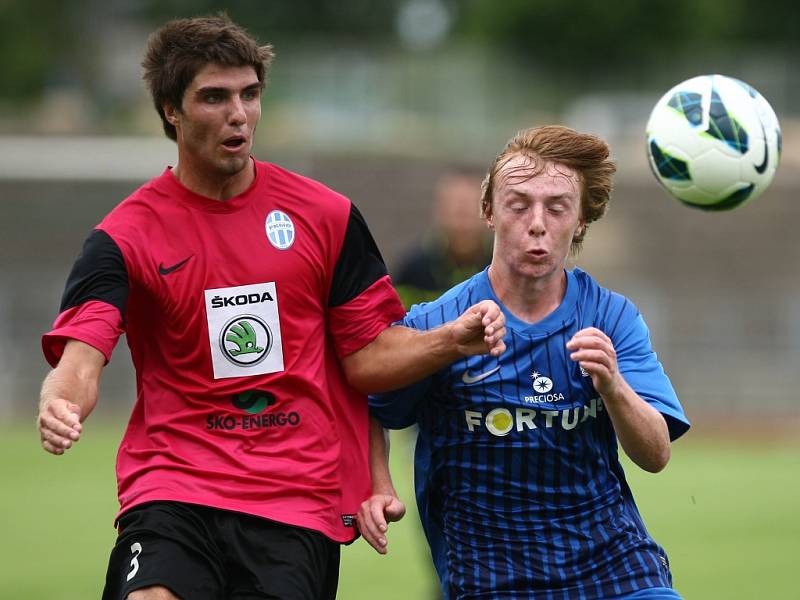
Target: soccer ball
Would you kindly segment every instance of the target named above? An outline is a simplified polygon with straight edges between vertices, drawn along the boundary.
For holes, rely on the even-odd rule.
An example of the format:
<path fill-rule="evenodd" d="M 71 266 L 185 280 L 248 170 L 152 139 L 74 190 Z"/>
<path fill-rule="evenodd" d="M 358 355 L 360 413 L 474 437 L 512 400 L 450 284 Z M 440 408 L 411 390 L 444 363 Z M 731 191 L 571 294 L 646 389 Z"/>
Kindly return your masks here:
<path fill-rule="evenodd" d="M 781 134 L 777 117 L 768 102 L 751 86 L 737 79 L 716 74 L 691 78 L 673 87 L 655 105 L 646 127 L 647 149 L 650 166 L 657 180 L 671 194 L 686 205 L 708 211 L 730 210 L 756 198 L 768 187 L 777 169 L 781 150 Z"/>

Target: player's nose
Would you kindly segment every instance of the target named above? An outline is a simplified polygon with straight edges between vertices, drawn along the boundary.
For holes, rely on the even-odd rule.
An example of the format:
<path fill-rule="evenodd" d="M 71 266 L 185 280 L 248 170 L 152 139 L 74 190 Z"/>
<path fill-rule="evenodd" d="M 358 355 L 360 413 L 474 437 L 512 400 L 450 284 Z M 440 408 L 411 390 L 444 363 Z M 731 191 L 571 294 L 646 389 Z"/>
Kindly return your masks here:
<path fill-rule="evenodd" d="M 530 212 L 530 219 L 528 225 L 528 231 L 530 235 L 538 236 L 544 234 L 546 230 L 545 219 L 545 208 L 539 204 L 533 206 Z"/>
<path fill-rule="evenodd" d="M 247 119 L 247 115 L 242 100 L 238 96 L 234 96 L 231 101 L 230 110 L 228 117 L 230 124 L 239 125 L 246 123 Z"/>

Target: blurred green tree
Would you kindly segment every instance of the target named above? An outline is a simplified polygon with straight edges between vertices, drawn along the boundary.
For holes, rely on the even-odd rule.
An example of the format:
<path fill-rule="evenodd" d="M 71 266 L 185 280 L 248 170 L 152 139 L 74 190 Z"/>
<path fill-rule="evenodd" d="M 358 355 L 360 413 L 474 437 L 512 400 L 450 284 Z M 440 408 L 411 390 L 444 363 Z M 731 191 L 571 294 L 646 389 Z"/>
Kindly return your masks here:
<path fill-rule="evenodd" d="M 620 0 L 614 2 L 597 2 L 593 0 L 572 0 L 568 3 L 558 0 L 505 0 L 501 5 L 485 0 L 466 0 L 461 6 L 456 30 L 464 36 L 479 38 L 549 67 L 578 80 L 593 72 L 635 68 L 685 59 L 692 54 L 712 50 L 722 52 L 746 45 L 797 47 L 799 39 L 800 5 L 792 0 Z"/>
<path fill-rule="evenodd" d="M 69 57 L 74 57 L 79 47 L 79 36 L 76 30 L 76 20 L 80 17 L 69 3 L 58 0 L 37 0 L 33 2 L 3 0 L 0 4 L 0 57 L 0 80 L 4 81 L 0 93 L 0 98 L 16 101 L 22 101 L 39 96 L 47 85 L 57 79 L 70 77 L 71 66 Z"/>
<path fill-rule="evenodd" d="M 287 39 L 302 42 L 304 37 L 336 40 L 349 39 L 358 43 L 385 42 L 396 35 L 398 13 L 412 3 L 439 4 L 452 18 L 451 39 L 482 43 L 538 66 L 558 85 L 571 82 L 595 84 L 604 77 L 612 86 L 621 79 L 692 64 L 697 72 L 714 67 L 717 56 L 742 54 L 743 48 L 754 47 L 786 56 L 800 49 L 800 3 L 790 0 L 619 0 L 613 2 L 546 0 L 401 0 L 295 0 L 291 2 L 254 2 L 250 0 L 121 0 L 70 2 L 59 0 L 0 0 L 0 66 L 3 84 L 0 99 L 20 102 L 39 97 L 49 85 L 98 86 L 92 81 L 93 39 L 126 19 L 149 30 L 172 18 L 225 11 L 261 39 L 277 42 Z"/>

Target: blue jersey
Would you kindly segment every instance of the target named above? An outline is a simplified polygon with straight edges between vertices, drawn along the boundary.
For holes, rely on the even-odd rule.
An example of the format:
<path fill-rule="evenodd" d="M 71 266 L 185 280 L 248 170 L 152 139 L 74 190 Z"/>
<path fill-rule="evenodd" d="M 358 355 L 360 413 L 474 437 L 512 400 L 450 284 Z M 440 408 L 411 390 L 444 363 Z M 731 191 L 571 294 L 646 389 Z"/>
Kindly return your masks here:
<path fill-rule="evenodd" d="M 487 355 L 464 358 L 413 386 L 370 398 L 371 412 L 388 428 L 420 427 L 415 455 L 415 483 L 419 511 L 446 598 L 558 599 L 609 598 L 648 588 L 672 587 L 666 553 L 647 533 L 618 459 L 617 440 L 609 418 L 589 376 L 570 357 L 565 344 L 580 329 L 593 326 L 605 332 L 615 344 L 619 369 L 631 387 L 666 418 L 672 440 L 690 427 L 671 384 L 652 349 L 646 325 L 635 306 L 624 297 L 599 286 L 587 273 L 577 269 L 567 272 L 567 288 L 561 306 L 538 323 L 528 325 L 511 314 L 495 296 L 485 270 L 430 303 L 413 306 L 402 324 L 425 331 L 455 318 L 474 303 L 488 298 L 498 303 L 506 314 L 506 352 L 498 359 Z"/>

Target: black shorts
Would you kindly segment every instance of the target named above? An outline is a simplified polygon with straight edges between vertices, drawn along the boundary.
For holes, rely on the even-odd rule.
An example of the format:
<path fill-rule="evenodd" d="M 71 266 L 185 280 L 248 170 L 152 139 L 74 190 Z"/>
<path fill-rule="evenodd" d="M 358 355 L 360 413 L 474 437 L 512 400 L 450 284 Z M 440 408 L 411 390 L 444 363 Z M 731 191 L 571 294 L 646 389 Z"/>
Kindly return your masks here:
<path fill-rule="evenodd" d="M 103 600 L 124 600 L 131 591 L 150 586 L 164 586 L 184 600 L 238 599 L 329 600 L 335 599 L 338 580 L 340 545 L 316 531 L 278 523 L 251 515 L 178 502 L 154 502 L 133 508 L 120 517 L 118 537 L 110 558 Z"/>

